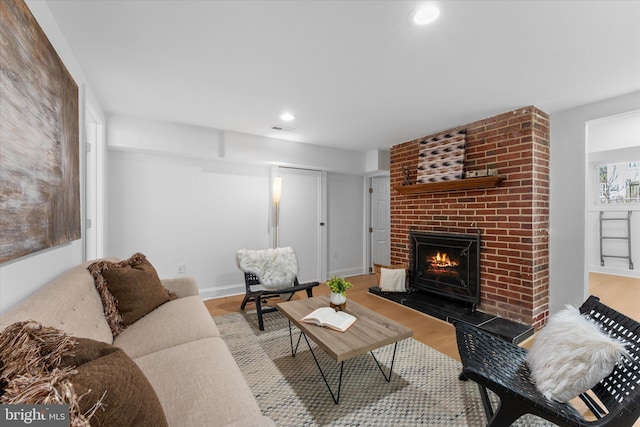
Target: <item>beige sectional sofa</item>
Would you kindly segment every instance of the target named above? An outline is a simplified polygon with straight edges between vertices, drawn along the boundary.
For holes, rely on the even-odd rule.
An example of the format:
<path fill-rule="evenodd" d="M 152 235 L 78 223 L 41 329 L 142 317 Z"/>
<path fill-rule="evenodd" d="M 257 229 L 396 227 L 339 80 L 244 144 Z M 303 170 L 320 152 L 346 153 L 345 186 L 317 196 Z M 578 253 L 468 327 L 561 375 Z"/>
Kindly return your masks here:
<path fill-rule="evenodd" d="M 263 416 L 251 391 L 211 317 L 199 296 L 197 285 L 193 279 L 185 277 L 161 281 L 166 288 L 179 297 L 160 306 L 128 327 L 114 339 L 103 312 L 102 303 L 94 285 L 94 279 L 87 270 L 88 262 L 73 268 L 52 281 L 22 302 L 0 315 L 0 330 L 15 322 L 31 320 L 66 331 L 69 335 L 105 342 L 121 348 L 140 368 L 155 391 L 170 426 L 256 426 L 275 425 L 271 420 Z"/>

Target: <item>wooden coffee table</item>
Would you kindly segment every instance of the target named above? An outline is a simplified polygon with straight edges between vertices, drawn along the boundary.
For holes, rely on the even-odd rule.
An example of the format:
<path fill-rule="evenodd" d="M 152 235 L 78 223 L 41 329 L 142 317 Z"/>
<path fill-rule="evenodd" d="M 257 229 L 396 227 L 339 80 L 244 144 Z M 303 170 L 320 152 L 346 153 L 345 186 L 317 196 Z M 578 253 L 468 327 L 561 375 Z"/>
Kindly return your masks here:
<path fill-rule="evenodd" d="M 295 357 L 301 337 L 304 337 L 326 385 L 335 403 L 339 403 L 343 369 L 345 361 L 365 353 L 370 352 L 386 381 L 390 382 L 398 342 L 413 335 L 413 330 L 348 299 L 346 312 L 355 316 L 357 320 L 347 331 L 341 332 L 310 324 L 299 322 L 302 318 L 317 308 L 329 306 L 329 296 L 318 296 L 314 297 L 284 302 L 277 304 L 277 308 L 289 319 L 290 339 L 292 357 Z M 340 364 L 340 374 L 337 395 L 333 392 L 313 350 L 310 345 L 308 337 Z M 371 350 L 391 344 L 395 344 L 389 372 L 387 375 Z M 293 340 L 292 322 L 301 332 L 294 349 Z"/>

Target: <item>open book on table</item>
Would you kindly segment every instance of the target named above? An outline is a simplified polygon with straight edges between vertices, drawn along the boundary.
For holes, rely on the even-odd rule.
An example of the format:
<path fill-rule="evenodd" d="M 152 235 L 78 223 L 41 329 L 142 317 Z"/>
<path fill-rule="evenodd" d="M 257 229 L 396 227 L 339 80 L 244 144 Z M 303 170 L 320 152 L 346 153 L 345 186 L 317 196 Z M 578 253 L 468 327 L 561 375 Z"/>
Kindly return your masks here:
<path fill-rule="evenodd" d="M 314 324 L 320 326 L 343 332 L 347 330 L 356 320 L 356 317 L 342 311 L 336 311 L 330 307 L 322 307 L 315 310 L 308 315 L 301 319 L 301 322 Z"/>

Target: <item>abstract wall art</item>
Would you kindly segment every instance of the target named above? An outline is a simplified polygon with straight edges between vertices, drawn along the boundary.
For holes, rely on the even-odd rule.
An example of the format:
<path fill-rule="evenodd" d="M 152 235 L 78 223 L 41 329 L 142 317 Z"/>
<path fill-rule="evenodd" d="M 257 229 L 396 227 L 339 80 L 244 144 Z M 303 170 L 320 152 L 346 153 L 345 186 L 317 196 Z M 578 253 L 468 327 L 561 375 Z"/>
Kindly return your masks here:
<path fill-rule="evenodd" d="M 23 0 L 0 1 L 0 38 L 2 45 L 0 52 L 0 264 L 29 254 L 76 240 L 81 237 L 78 87 Z"/>
<path fill-rule="evenodd" d="M 453 132 L 434 136 L 420 141 L 419 158 L 417 176 L 417 183 L 427 183 L 462 179 L 465 156 L 466 134 L 466 129 Z"/>

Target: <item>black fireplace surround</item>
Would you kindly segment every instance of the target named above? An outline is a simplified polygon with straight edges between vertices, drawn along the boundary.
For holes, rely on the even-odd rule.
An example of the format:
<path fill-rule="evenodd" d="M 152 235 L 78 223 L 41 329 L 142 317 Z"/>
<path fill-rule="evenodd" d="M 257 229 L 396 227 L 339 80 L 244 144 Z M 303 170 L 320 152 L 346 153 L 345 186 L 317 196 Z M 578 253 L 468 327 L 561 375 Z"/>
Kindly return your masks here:
<path fill-rule="evenodd" d="M 409 280 L 409 290 L 405 292 L 383 292 L 379 286 L 370 287 L 368 292 L 451 323 L 462 322 L 471 324 L 516 344 L 533 335 L 533 327 L 475 310 L 480 301 L 480 235 L 446 234 L 412 230 L 409 235 L 410 247 L 410 261 L 408 270 Z"/>
<path fill-rule="evenodd" d="M 409 237 L 410 243 L 409 284 L 413 290 L 434 294 L 470 305 L 473 311 L 480 301 L 480 234 L 444 234 L 420 231 L 410 231 Z"/>

